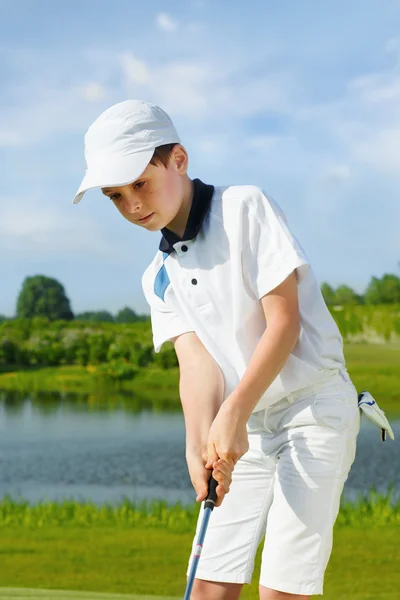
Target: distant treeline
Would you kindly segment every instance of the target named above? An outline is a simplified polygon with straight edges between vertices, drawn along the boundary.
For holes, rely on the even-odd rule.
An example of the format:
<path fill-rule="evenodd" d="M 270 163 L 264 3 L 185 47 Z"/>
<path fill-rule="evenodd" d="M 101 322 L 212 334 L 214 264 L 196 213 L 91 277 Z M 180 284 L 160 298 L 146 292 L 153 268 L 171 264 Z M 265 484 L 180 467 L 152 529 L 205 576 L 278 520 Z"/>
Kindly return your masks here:
<path fill-rule="evenodd" d="M 166 369 L 177 366 L 177 360 L 172 345 L 164 347 L 163 351 L 156 354 L 153 348 L 150 321 L 132 324 L 97 324 L 81 321 L 51 321 L 45 318 L 36 317 L 32 319 L 21 319 L 7 320 L 0 324 L 0 365 L 23 367 L 40 366 L 85 365 L 107 365 L 107 372 L 116 379 L 131 378 L 138 369 L 155 365 Z"/>
<path fill-rule="evenodd" d="M 71 308 L 70 301 L 61 283 L 55 279 L 40 275 L 25 278 L 17 299 L 15 317 L 11 318 L 24 318 L 43 317 L 53 320 L 81 320 L 102 323 L 129 323 L 146 322 L 150 319 L 148 315 L 138 314 L 130 307 L 124 307 L 114 316 L 107 310 L 89 311 L 74 314 Z M 350 287 L 346 285 L 340 285 L 335 288 L 324 282 L 321 286 L 321 290 L 328 307 L 363 305 L 393 305 L 400 304 L 400 277 L 393 274 L 385 274 L 380 278 L 372 277 L 364 294 L 358 294 Z M 0 315 L 0 322 L 10 319 L 7 317 Z"/>
<path fill-rule="evenodd" d="M 45 318 L 7 320 L 0 324 L 0 365 L 32 366 L 87 365 L 111 364 L 119 377 L 128 377 L 137 369 L 156 365 L 166 368 L 177 366 L 176 356 L 171 344 L 165 345 L 161 353 L 155 354 L 153 347 L 150 320 L 129 324 L 102 323 L 98 324 L 81 321 L 52 320 Z M 400 340 L 400 304 L 394 305 L 332 307 L 331 312 L 342 334 L 345 341 L 379 343 Z"/>
<path fill-rule="evenodd" d="M 370 305 L 393 304 L 400 304 L 400 277 L 393 274 L 385 274 L 380 278 L 372 277 L 368 286 L 363 294 L 358 294 L 350 287 L 346 285 L 340 285 L 335 289 L 325 282 L 321 286 L 321 290 L 327 306 Z"/>
<path fill-rule="evenodd" d="M 16 306 L 15 317 L 9 318 L 0 314 L 0 322 L 17 318 L 27 318 L 42 317 L 51 320 L 76 320 L 100 323 L 133 323 L 149 321 L 149 315 L 138 314 L 131 308 L 127 306 L 118 311 L 114 317 L 108 310 L 88 311 L 74 314 L 71 308 L 70 301 L 62 284 L 55 279 L 41 275 L 37 275 L 32 277 L 28 277 L 24 280 L 21 291 L 18 296 Z"/>

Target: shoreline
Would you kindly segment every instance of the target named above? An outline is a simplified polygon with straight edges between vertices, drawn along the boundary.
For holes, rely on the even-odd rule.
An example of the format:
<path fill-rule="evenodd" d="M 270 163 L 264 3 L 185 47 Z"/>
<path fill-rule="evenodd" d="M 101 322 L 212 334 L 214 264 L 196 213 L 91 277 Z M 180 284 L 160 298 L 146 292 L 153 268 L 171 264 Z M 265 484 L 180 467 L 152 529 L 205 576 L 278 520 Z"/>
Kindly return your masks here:
<path fill-rule="evenodd" d="M 150 366 L 138 369 L 133 378 L 115 381 L 104 375 L 104 363 L 97 365 L 69 365 L 49 367 L 0 367 L 0 393 L 12 392 L 33 395 L 44 393 L 77 396 L 81 401 L 86 395 L 86 400 L 92 405 L 105 403 L 115 404 L 117 397 L 124 407 L 133 404 L 138 411 L 141 406 L 155 410 L 180 410 L 179 387 L 179 372 L 177 367 L 164 368 L 157 366 Z M 365 344 L 345 344 L 344 349 L 348 371 L 358 390 L 368 389 L 381 407 L 390 416 L 398 416 L 400 412 L 400 344 L 379 345 Z"/>

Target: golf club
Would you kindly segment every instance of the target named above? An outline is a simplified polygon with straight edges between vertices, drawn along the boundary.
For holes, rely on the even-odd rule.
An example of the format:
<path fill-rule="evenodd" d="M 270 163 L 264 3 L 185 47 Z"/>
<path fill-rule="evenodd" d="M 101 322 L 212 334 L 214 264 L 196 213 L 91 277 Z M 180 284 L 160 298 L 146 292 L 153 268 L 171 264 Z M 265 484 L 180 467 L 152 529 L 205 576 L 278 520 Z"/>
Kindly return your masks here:
<path fill-rule="evenodd" d="M 216 489 L 219 483 L 211 476 L 209 481 L 208 494 L 204 504 L 204 512 L 196 547 L 191 566 L 187 582 L 186 591 L 185 590 L 184 600 L 190 600 L 190 597 L 193 586 L 198 564 L 200 557 L 205 536 L 212 510 L 213 510 L 217 499 Z"/>

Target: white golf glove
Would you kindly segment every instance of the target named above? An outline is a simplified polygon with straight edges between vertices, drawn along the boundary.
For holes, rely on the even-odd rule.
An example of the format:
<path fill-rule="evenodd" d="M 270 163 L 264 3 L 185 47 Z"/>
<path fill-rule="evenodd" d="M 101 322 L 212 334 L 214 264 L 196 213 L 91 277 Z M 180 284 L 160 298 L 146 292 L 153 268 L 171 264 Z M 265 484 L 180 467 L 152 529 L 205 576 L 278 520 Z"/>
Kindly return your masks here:
<path fill-rule="evenodd" d="M 391 439 L 394 440 L 394 433 L 384 412 L 378 405 L 372 396 L 368 391 L 362 391 L 358 397 L 358 405 L 361 411 L 367 418 L 381 429 L 381 437 L 382 441 L 386 441 L 386 434 L 388 434 Z"/>

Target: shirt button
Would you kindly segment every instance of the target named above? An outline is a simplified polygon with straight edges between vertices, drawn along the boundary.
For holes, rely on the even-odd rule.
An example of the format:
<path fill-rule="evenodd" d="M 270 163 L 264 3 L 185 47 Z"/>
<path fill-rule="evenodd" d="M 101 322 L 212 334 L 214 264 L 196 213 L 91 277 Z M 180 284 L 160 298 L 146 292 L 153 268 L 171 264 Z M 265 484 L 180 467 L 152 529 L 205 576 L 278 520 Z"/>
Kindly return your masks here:
<path fill-rule="evenodd" d="M 193 285 L 197 285 L 197 279 L 193 278 L 191 281 L 191 282 Z"/>
<path fill-rule="evenodd" d="M 183 252 L 187 252 L 188 248 L 186 245 L 182 245 L 181 249 Z"/>

